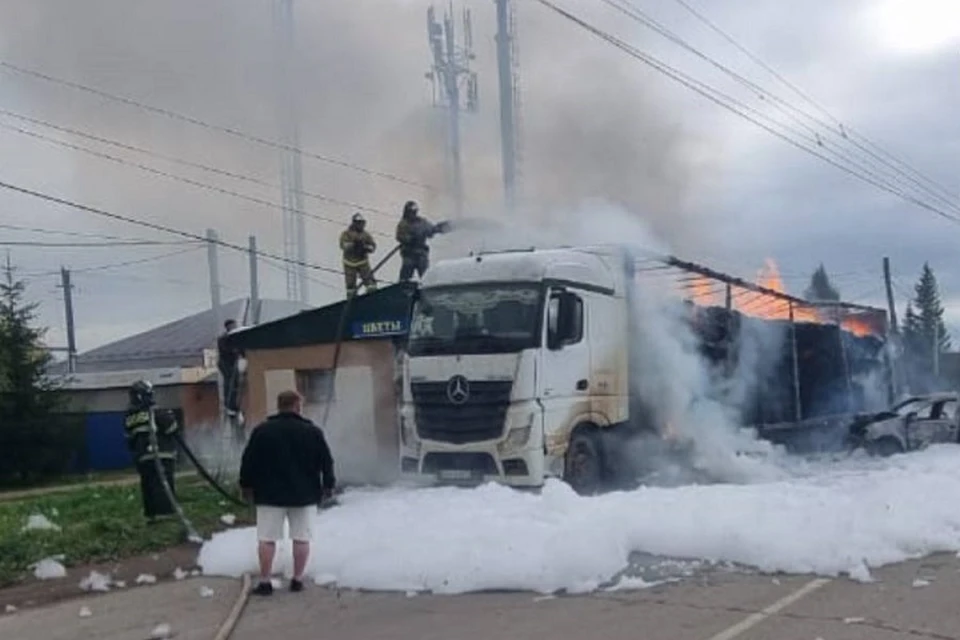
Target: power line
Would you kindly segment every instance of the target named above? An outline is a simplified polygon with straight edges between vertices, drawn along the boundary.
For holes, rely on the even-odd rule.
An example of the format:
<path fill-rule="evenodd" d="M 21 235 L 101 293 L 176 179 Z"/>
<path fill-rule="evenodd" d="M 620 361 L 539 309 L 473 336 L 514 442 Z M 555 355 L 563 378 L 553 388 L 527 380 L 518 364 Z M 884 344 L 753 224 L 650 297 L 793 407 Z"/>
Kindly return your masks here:
<path fill-rule="evenodd" d="M 211 241 L 204 236 L 164 225 L 143 220 L 97 208 L 47 194 L 6 182 L 0 180 L 0 187 L 12 191 L 111 219 L 163 232 L 206 243 Z M 256 251 L 257 255 L 319 271 L 327 272 L 342 275 L 342 270 L 288 258 L 274 254 L 261 251 Z M 245 254 L 250 254 L 249 247 L 236 244 L 221 240 L 217 240 L 213 243 Z M 195 247 L 188 250 L 196 250 Z"/>
<path fill-rule="evenodd" d="M 247 201 L 284 212 L 284 207 L 274 202 L 234 191 L 160 170 L 137 162 L 132 162 L 120 157 L 101 152 L 60 140 L 5 123 L 0 123 L 0 127 L 24 135 L 119 164 L 132 167 L 149 173 L 201 188 Z M 345 222 L 310 212 L 294 209 L 296 213 L 318 221 L 335 224 L 342 226 Z M 374 231 L 370 233 L 387 238 L 391 238 L 390 234 Z"/>
<path fill-rule="evenodd" d="M 959 195 L 950 191 L 935 181 L 929 178 L 892 154 L 888 152 L 865 136 L 847 126 L 801 89 L 737 41 L 718 26 L 684 0 L 674 0 L 689 12 L 775 78 L 835 124 L 841 136 L 856 146 L 868 152 L 855 140 L 850 136 L 855 136 L 860 138 L 880 154 L 903 167 L 919 179 L 928 183 L 953 199 L 957 199 Z"/>
<path fill-rule="evenodd" d="M 49 248 L 53 247 L 62 248 L 107 248 L 131 246 L 183 245 L 186 242 L 134 241 L 111 241 L 79 243 L 63 242 L 21 241 L 0 241 L 0 246 L 18 246 L 44 248 Z"/>
<path fill-rule="evenodd" d="M 0 229 L 5 229 L 25 232 L 88 238 L 92 238 L 104 240 L 111 240 L 123 242 L 134 242 L 151 243 L 159 245 L 174 244 L 182 244 L 184 241 L 168 242 L 170 241 L 147 240 L 141 238 L 123 237 L 110 235 L 54 229 L 7 224 L 0 224 Z"/>
<path fill-rule="evenodd" d="M 272 189 L 281 189 L 280 185 L 248 175 L 164 154 L 148 149 L 110 139 L 73 128 L 55 124 L 51 122 L 28 116 L 4 109 L 0 109 L 0 114 L 16 119 L 71 135 L 88 139 L 103 144 L 153 157 L 165 161 L 197 169 L 230 178 L 247 182 Z M 317 193 L 303 190 L 293 190 L 297 193 L 317 200 L 358 210 L 393 217 L 390 212 L 370 206 Z"/>
<path fill-rule="evenodd" d="M 869 159 L 855 159 L 846 151 L 826 145 L 818 132 L 802 121 L 809 120 L 844 141 L 850 142 L 849 138 L 833 126 L 818 119 L 777 96 L 698 49 L 691 44 L 627 0 L 602 0 L 600 1 L 633 19 L 713 66 L 757 94 L 760 99 L 769 102 L 778 110 L 807 131 L 812 138 L 806 138 L 807 142 L 823 149 L 827 152 L 859 167 L 879 179 L 892 180 L 898 183 L 897 187 L 911 188 L 900 181 L 904 179 L 912 184 L 927 196 L 939 201 L 944 205 L 960 213 L 960 206 L 956 201 L 956 196 L 945 197 L 908 174 L 866 149 L 867 155 L 892 169 L 892 174 Z M 777 121 L 742 103 L 738 103 L 740 107 L 748 110 L 758 116 L 769 120 L 798 135 L 797 130 Z"/>
<path fill-rule="evenodd" d="M 386 172 L 370 169 L 347 161 L 301 149 L 294 146 L 246 133 L 238 129 L 212 123 L 168 109 L 153 106 L 133 99 L 111 93 L 76 82 L 59 78 L 34 70 L 0 60 L 0 67 L 24 75 L 43 80 L 47 82 L 67 87 L 173 119 L 230 135 L 237 138 L 278 149 L 296 153 L 326 163 L 395 182 L 435 192 L 439 190 L 429 185 Z"/>
<path fill-rule="evenodd" d="M 111 263 L 90 267 L 71 269 L 71 273 L 87 273 L 119 268 L 152 262 L 161 260 L 181 255 L 202 249 L 202 247 L 196 246 L 154 256 Z M 59 270 L 55 271 L 35 272 L 29 275 L 32 277 L 39 277 L 60 274 Z"/>
<path fill-rule="evenodd" d="M 592 34 L 699 94 L 725 109 L 756 125 L 771 134 L 789 144 L 818 158 L 840 170 L 880 189 L 956 223 L 960 223 L 960 218 L 937 207 L 888 185 L 872 177 L 869 172 L 859 172 L 828 157 L 814 148 L 810 148 L 733 106 L 738 101 L 647 54 L 563 9 L 549 0 L 536 0 L 536 1 L 586 30 Z"/>

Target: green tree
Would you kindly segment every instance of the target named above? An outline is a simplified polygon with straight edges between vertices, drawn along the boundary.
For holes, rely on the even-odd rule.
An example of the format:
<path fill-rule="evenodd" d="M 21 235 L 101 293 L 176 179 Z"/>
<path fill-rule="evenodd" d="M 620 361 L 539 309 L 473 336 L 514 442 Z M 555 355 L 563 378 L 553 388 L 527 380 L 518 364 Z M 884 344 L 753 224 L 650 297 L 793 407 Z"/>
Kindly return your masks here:
<path fill-rule="evenodd" d="M 805 291 L 804 295 L 805 299 L 812 302 L 823 301 L 840 301 L 840 293 L 832 284 L 823 264 L 821 263 L 811 276 L 810 284 Z"/>
<path fill-rule="evenodd" d="M 903 334 L 904 346 L 909 356 L 928 372 L 933 371 L 933 360 L 934 346 L 941 353 L 950 350 L 951 339 L 943 320 L 944 311 L 935 274 L 927 262 L 923 266 L 920 278 L 914 288 L 914 299 L 908 303 L 904 319 Z"/>
<path fill-rule="evenodd" d="M 62 406 L 56 386 L 47 375 L 51 357 L 43 342 L 46 330 L 37 326 L 37 305 L 26 301 L 26 282 L 17 279 L 9 257 L 0 274 L 0 480 L 26 482 L 40 477 L 64 473 L 76 451 L 76 433 L 68 434 L 66 425 L 69 421 L 59 411 Z"/>

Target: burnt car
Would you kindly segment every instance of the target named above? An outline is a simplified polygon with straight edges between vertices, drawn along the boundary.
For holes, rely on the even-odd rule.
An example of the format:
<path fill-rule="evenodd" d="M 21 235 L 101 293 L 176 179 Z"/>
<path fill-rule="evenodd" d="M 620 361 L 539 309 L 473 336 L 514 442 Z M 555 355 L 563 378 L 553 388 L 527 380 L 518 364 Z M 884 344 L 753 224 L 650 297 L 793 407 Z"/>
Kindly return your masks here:
<path fill-rule="evenodd" d="M 933 444 L 960 442 L 960 396 L 956 393 L 939 393 L 928 395 L 911 397 L 880 413 L 858 416 L 849 427 L 848 444 L 853 448 L 863 448 L 872 455 L 887 456 L 921 449 Z"/>

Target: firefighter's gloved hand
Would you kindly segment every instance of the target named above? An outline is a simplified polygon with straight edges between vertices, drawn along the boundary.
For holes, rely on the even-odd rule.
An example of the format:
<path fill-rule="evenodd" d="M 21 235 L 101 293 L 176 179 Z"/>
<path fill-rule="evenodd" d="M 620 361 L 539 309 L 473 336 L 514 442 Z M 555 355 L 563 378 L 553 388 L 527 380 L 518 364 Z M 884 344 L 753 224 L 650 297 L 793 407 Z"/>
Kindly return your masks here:
<path fill-rule="evenodd" d="M 451 229 L 451 221 L 443 221 L 438 223 L 434 227 L 434 232 L 441 234 L 449 232 Z"/>

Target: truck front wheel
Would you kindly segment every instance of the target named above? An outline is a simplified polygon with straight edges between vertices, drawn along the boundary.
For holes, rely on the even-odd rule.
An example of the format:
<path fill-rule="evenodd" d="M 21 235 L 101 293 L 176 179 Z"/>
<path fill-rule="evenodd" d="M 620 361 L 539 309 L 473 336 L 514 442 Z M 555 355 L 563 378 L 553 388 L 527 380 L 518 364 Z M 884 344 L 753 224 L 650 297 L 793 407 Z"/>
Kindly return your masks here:
<path fill-rule="evenodd" d="M 565 455 L 564 480 L 580 495 L 595 495 L 601 491 L 603 482 L 603 454 L 599 435 L 593 429 L 576 429 L 572 435 Z"/>

